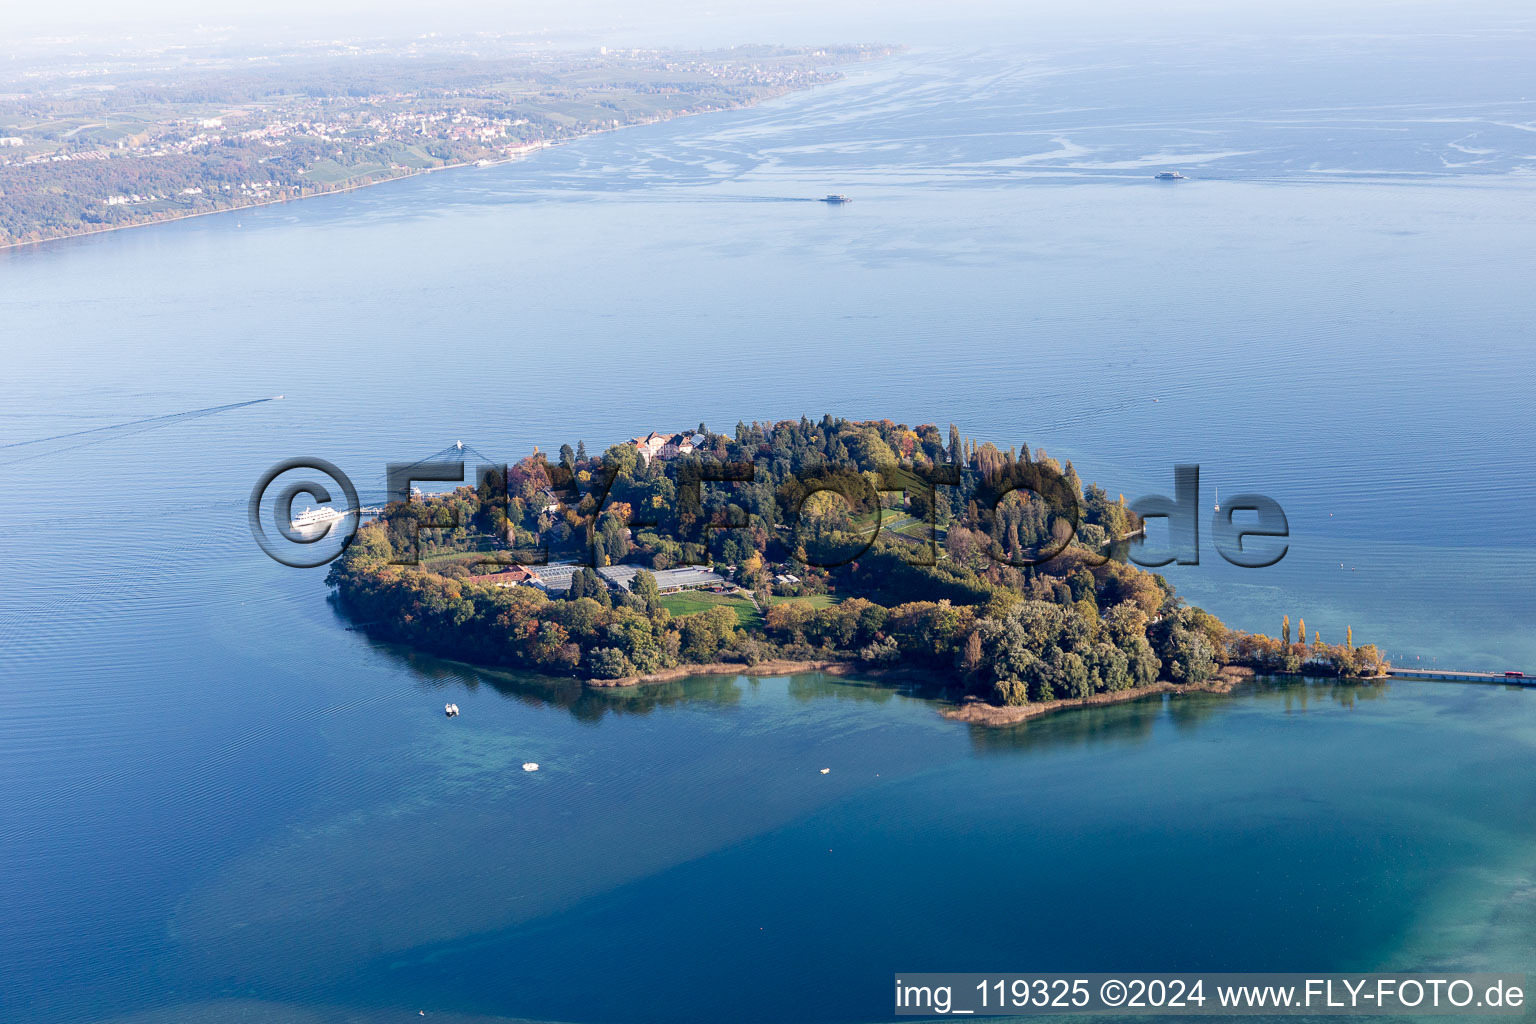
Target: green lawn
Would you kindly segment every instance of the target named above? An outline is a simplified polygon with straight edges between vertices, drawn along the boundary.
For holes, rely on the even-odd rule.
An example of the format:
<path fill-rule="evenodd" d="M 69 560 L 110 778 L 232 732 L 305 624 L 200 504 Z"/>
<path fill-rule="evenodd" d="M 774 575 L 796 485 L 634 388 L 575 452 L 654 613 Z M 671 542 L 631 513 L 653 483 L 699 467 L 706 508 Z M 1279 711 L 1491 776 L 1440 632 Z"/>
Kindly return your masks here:
<path fill-rule="evenodd" d="M 385 164 L 370 163 L 347 166 L 342 165 L 333 160 L 319 160 L 304 175 L 311 180 L 325 184 L 342 184 L 360 180 L 367 175 L 389 176 L 391 169 Z"/>
<path fill-rule="evenodd" d="M 752 628 L 762 628 L 761 616 L 752 601 L 742 597 L 730 595 L 722 595 L 699 591 L 687 591 L 661 596 L 660 604 L 669 610 L 675 618 L 704 611 L 716 605 L 727 606 L 735 612 L 742 626 Z"/>

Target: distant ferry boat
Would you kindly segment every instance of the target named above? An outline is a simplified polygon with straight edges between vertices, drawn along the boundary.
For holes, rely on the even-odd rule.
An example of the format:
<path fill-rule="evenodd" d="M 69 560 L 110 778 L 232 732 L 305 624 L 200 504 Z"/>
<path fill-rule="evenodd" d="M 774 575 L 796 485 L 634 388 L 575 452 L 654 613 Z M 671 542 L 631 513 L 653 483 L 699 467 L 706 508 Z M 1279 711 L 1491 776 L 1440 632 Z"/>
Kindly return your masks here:
<path fill-rule="evenodd" d="M 1155 177 L 1158 180 L 1187 180 L 1185 176 L 1176 171 L 1164 171 L 1156 174 Z"/>
<path fill-rule="evenodd" d="M 291 520 L 291 528 L 295 530 L 305 530 L 327 525 L 343 518 L 345 514 L 336 510 L 334 506 L 326 505 L 318 508 L 307 508 Z"/>
<path fill-rule="evenodd" d="M 841 204 L 851 202 L 851 197 L 841 194 L 828 194 L 822 201 L 829 204 Z"/>

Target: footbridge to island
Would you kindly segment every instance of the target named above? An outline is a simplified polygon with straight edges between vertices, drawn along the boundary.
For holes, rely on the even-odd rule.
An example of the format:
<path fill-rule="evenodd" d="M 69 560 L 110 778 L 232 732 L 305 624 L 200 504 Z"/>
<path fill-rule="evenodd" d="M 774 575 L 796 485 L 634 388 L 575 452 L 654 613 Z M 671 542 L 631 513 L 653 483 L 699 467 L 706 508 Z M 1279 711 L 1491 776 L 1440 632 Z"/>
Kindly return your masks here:
<path fill-rule="evenodd" d="M 1466 672 L 1453 670 L 1392 668 L 1386 671 L 1387 677 L 1394 678 L 1465 682 L 1536 687 L 1536 676 L 1516 671 L 1499 673 Z"/>

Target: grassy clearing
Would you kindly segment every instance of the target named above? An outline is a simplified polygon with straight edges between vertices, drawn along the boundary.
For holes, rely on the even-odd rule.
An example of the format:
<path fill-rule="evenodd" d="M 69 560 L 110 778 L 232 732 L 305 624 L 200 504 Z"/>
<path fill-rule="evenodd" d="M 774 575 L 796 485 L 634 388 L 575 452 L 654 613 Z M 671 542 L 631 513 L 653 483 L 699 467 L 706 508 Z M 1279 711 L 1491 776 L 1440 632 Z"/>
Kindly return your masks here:
<path fill-rule="evenodd" d="M 669 610 L 674 618 L 701 612 L 719 604 L 733 609 L 743 627 L 762 628 L 761 616 L 756 607 L 750 600 L 739 596 L 715 594 L 701 591 L 688 591 L 661 596 L 660 604 Z"/>
<path fill-rule="evenodd" d="M 387 165 L 376 163 L 368 163 L 349 166 L 345 166 L 331 160 L 321 160 L 305 173 L 306 177 L 316 182 L 331 185 L 343 184 L 361 180 L 367 176 L 384 177 L 392 176 L 394 172 Z"/>

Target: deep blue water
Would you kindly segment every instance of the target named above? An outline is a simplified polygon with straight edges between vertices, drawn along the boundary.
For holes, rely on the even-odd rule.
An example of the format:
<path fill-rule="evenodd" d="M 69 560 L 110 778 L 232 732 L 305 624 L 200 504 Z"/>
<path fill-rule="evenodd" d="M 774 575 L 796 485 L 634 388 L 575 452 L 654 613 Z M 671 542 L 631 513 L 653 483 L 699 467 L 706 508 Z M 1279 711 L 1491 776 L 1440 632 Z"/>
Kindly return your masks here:
<path fill-rule="evenodd" d="M 1285 613 L 1339 641 L 1346 626 L 1403 660 L 1481 669 L 1536 668 L 1532 452 L 1532 74 L 1527 35 L 1427 48 L 1413 40 L 1307 43 L 1265 67 L 1250 47 L 1184 48 L 1185 63 L 1063 52 L 919 52 L 759 108 L 595 137 L 507 167 L 432 175 L 340 196 L 21 250 L 0 255 L 0 445 L 283 393 L 280 402 L 0 449 L 0 551 L 9 570 L 0 601 L 0 1006 L 49 1022 L 127 1017 L 319 1020 L 344 1011 L 597 1021 L 879 1020 L 895 970 L 1532 968 L 1532 694 L 1496 688 L 1394 683 L 1382 692 L 1297 685 L 1096 710 L 993 733 L 947 723 L 921 698 L 826 679 L 704 680 L 641 693 L 579 695 L 564 684 L 492 676 L 375 646 L 346 628 L 327 603 L 322 571 L 286 570 L 257 552 L 245 526 L 245 496 L 264 468 L 289 455 L 319 454 L 376 489 L 387 461 L 411 461 L 459 439 L 506 459 L 580 438 L 596 447 L 652 429 L 831 413 L 958 425 L 976 439 L 1044 447 L 1127 498 L 1171 489 L 1174 463 L 1199 462 L 1207 486 L 1269 493 L 1291 518 L 1291 552 L 1276 568 L 1238 571 L 1205 544 L 1201 564 L 1169 572 L 1182 591 L 1238 627 L 1274 632 Z M 1381 66 L 1421 73 L 1351 74 L 1363 50 Z M 856 197 L 841 209 L 804 201 L 832 190 Z M 1173 187 L 1149 180 L 1164 165 L 1191 175 Z M 1488 71 L 1454 76 L 1476 54 Z"/>

